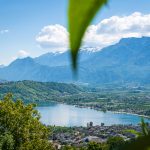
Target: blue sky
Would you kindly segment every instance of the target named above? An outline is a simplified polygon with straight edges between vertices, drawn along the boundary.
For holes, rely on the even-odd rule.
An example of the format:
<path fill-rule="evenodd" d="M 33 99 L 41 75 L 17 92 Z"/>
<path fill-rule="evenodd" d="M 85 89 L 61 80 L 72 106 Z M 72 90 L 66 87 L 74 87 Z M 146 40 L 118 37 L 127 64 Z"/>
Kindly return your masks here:
<path fill-rule="evenodd" d="M 51 25 L 59 24 L 65 28 L 67 28 L 67 6 L 68 0 L 0 0 L 0 64 L 7 64 L 18 57 L 29 55 L 33 57 L 40 55 L 44 53 L 52 51 L 52 49 L 56 49 L 59 47 L 53 47 L 49 44 L 53 44 L 52 42 L 46 43 L 46 49 L 45 46 L 45 42 L 43 45 L 43 36 L 41 41 L 37 40 L 38 35 L 41 37 L 43 34 L 41 30 L 46 27 L 44 32 L 49 31 L 47 34 L 49 34 L 56 28 L 51 28 Z M 148 18 L 147 16 L 142 16 L 150 14 L 150 1 L 146 0 L 110 0 L 108 6 L 104 7 L 101 12 L 97 15 L 92 24 L 96 25 L 104 19 L 109 18 L 113 16 L 120 16 L 118 17 L 128 16 L 136 12 L 141 12 L 141 17 Z M 57 28 L 62 31 L 62 37 L 66 38 L 64 32 L 58 25 Z M 113 43 L 114 39 L 110 42 L 110 38 L 108 41 L 104 41 L 104 43 Z M 88 40 L 84 43 L 91 43 Z M 139 16 L 139 14 L 131 16 Z M 150 25 L 149 23 L 144 26 Z M 100 46 L 95 44 L 94 46 Z M 111 19 L 109 22 L 113 21 Z M 102 36 L 98 38 L 103 38 Z M 65 40 L 61 42 L 63 42 L 67 39 L 63 39 Z M 57 44 L 59 45 L 59 43 L 54 43 Z M 90 46 L 89 44 L 86 46 Z M 92 31 L 93 33 L 93 28 Z"/>

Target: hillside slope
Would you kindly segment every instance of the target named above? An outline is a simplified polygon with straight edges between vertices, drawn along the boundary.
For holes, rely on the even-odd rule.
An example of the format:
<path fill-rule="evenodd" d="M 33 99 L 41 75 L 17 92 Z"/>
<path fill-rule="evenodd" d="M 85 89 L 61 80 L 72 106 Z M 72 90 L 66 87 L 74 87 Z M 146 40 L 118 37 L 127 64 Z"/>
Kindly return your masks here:
<path fill-rule="evenodd" d="M 25 81 L 20 81 L 16 82 L 9 82 L 1 83 L 0 86 L 0 98 L 1 98 L 8 93 L 13 93 L 15 99 L 20 98 L 24 100 L 26 102 L 36 102 L 52 101 L 60 98 L 63 97 L 75 94 L 78 94 L 83 91 L 83 89 L 73 84 L 57 83 L 52 82 L 48 82 L 42 83 L 44 82 Z"/>

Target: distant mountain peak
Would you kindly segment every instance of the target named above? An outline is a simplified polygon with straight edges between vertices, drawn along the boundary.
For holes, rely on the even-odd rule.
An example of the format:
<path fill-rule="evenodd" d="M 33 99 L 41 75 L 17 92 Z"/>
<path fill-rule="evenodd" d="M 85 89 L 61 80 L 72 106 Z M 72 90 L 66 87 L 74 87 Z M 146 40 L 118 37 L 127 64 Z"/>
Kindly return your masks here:
<path fill-rule="evenodd" d="M 78 82 L 85 83 L 100 84 L 117 83 L 119 82 L 124 83 L 128 82 L 145 83 L 150 83 L 150 41 L 150 37 L 143 37 L 141 38 L 123 38 L 120 42 L 108 47 L 104 48 L 99 51 L 93 52 L 81 49 L 79 56 L 79 75 Z M 72 74 L 70 66 L 70 60 L 69 51 L 62 53 L 48 53 L 38 57 L 34 58 L 29 57 L 22 59 L 18 59 L 11 63 L 8 67 L 0 68 L 0 79 L 5 79 L 9 81 L 12 80 L 22 80 L 27 79 L 25 80 L 45 81 L 68 82 L 72 82 Z"/>
<path fill-rule="evenodd" d="M 33 62 L 34 61 L 33 58 L 29 57 L 24 57 L 26 58 L 20 58 L 16 59 L 16 61 L 29 62 Z"/>
<path fill-rule="evenodd" d="M 24 65 L 28 65 L 26 64 L 30 65 L 34 63 L 34 61 L 31 57 L 27 57 L 25 58 L 19 58 L 12 62 L 9 66 L 18 65 L 16 64 L 22 65 L 20 64 Z"/>
<path fill-rule="evenodd" d="M 134 42 L 140 41 L 141 42 L 147 40 L 145 41 L 150 40 L 150 37 L 147 37 L 143 36 L 141 37 L 136 37 L 122 38 L 119 42 L 119 43 L 123 43 Z"/>
<path fill-rule="evenodd" d="M 84 47 L 79 50 L 82 52 L 93 53 L 101 50 L 103 48 L 95 47 Z"/>

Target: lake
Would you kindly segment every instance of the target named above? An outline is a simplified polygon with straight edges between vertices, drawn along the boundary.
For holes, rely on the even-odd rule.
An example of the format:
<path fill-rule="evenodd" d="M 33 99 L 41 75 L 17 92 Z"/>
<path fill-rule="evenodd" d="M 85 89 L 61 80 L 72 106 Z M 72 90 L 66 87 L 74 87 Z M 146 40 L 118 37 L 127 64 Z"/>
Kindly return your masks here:
<path fill-rule="evenodd" d="M 120 124 L 131 124 L 135 125 L 139 123 L 141 119 L 141 117 L 135 115 L 127 114 L 119 114 L 111 112 L 107 112 L 105 113 L 101 111 L 91 110 L 93 109 L 87 108 L 79 108 L 74 106 L 63 104 L 57 104 L 53 103 L 48 106 L 37 107 L 37 110 L 40 112 L 41 116 L 41 122 L 47 125 L 66 126 L 86 126 L 88 122 L 92 121 L 94 125 L 100 125 L 101 123 L 105 123 L 105 125 Z M 150 122 L 150 120 L 149 119 L 145 119 L 145 121 Z"/>

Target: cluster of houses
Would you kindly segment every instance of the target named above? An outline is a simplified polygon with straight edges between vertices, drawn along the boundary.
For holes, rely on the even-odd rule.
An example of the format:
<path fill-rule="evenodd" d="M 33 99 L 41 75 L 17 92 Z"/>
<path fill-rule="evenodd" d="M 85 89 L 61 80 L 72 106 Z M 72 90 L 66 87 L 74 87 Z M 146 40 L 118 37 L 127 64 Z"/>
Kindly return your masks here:
<path fill-rule="evenodd" d="M 101 125 L 93 126 L 93 123 L 91 122 L 87 124 L 87 127 L 72 127 L 71 130 L 65 131 L 66 132 L 53 133 L 53 143 L 57 143 L 55 144 L 60 147 L 63 145 L 70 145 L 78 147 L 87 145 L 88 142 L 94 142 L 101 143 L 106 142 L 109 137 L 113 137 L 117 136 L 118 137 L 122 137 L 125 141 L 136 138 L 137 136 L 138 135 L 134 133 L 141 133 L 141 126 L 139 125 L 135 126 L 131 125 L 119 125 L 105 126 L 103 122 Z M 133 131 L 135 132 L 130 132 Z"/>

